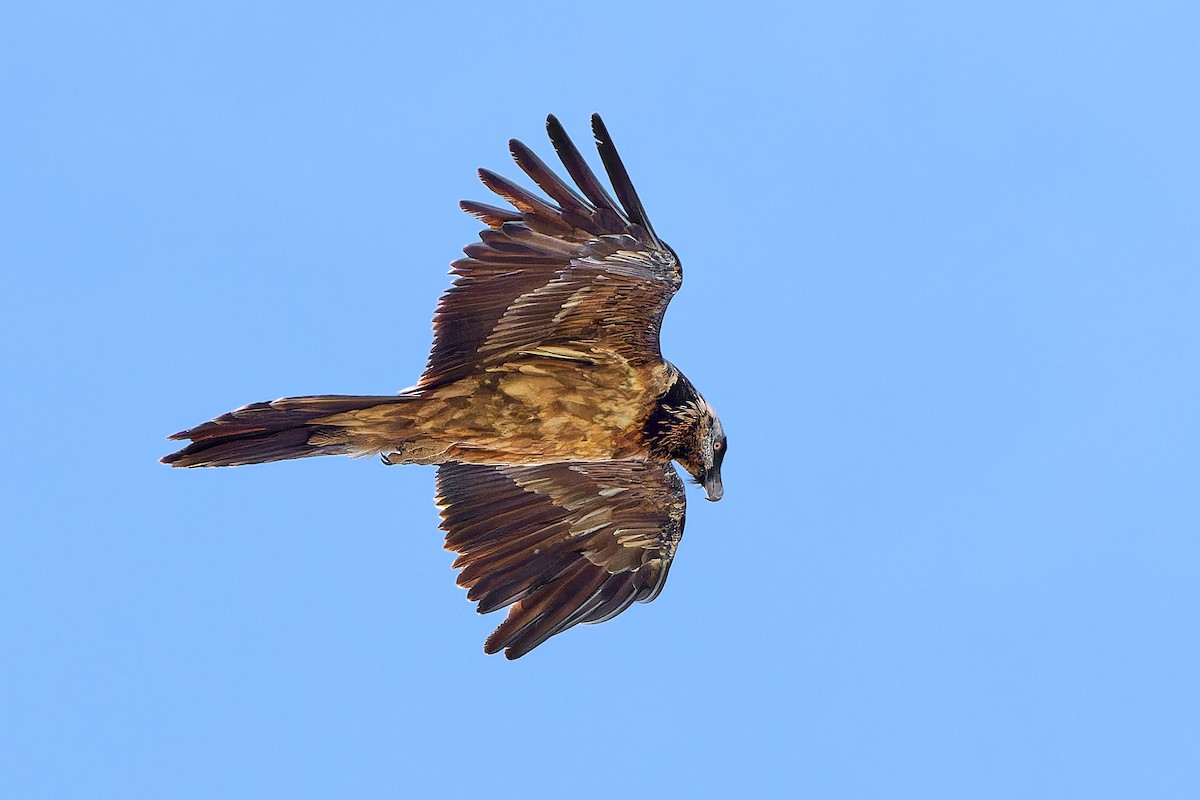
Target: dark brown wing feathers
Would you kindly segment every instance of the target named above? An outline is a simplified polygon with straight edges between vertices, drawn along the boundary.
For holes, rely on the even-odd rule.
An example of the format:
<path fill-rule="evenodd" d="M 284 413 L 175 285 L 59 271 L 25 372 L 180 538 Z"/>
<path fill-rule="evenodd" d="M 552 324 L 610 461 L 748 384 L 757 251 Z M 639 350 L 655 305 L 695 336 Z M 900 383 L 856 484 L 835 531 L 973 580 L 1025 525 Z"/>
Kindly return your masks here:
<path fill-rule="evenodd" d="M 498 467 L 447 463 L 439 468 L 437 485 L 447 548 L 460 554 L 454 565 L 461 570 L 458 580 L 483 614 L 511 604 L 508 617 L 486 642 L 486 652 L 506 651 L 506 656 L 515 659 L 553 635 L 581 622 L 597 622 L 613 617 L 634 602 L 651 600 L 663 585 L 684 526 L 684 487 L 672 465 L 637 460 L 600 463 L 566 463 L 525 467 Z"/>
<path fill-rule="evenodd" d="M 608 578 L 603 573 L 576 562 L 563 572 L 557 580 L 543 589 L 518 601 L 507 618 L 485 641 L 484 650 L 491 655 L 504 650 L 507 658 L 518 658 L 554 635 L 574 625 L 593 608 L 597 593 Z"/>
<path fill-rule="evenodd" d="M 643 207 L 625 167 L 600 116 L 594 113 L 591 120 L 599 153 L 617 196 L 624 208 L 629 220 L 643 227 L 654 243 L 659 244 Z"/>
<path fill-rule="evenodd" d="M 552 143 L 564 166 L 585 197 L 598 209 L 607 209 L 620 217 L 624 215 L 597 178 L 564 129 L 555 116 L 551 115 L 547 117 L 547 131 Z"/>
<path fill-rule="evenodd" d="M 572 188 L 525 145 L 515 140 L 509 143 L 515 162 L 550 199 L 548 200 L 488 169 L 479 170 L 480 178 L 487 187 L 513 205 L 515 212 L 476 202 L 463 202 L 462 207 L 488 224 L 477 241 L 464 248 L 465 257 L 452 263 L 453 284 L 440 300 L 434 322 L 435 341 L 420 387 L 425 388 L 456 381 L 476 370 L 549 347 L 590 352 L 594 363 L 658 363 L 661 359 L 658 340 L 663 312 L 682 279 L 675 254 L 652 235 L 643 207 L 601 121 L 593 119 L 599 148 L 622 207 L 609 195 L 557 120 L 551 116 L 546 126 L 555 148 L 578 191 Z"/>
<path fill-rule="evenodd" d="M 514 139 L 509 142 L 511 154 L 518 165 L 565 213 L 572 213 L 576 219 L 590 222 L 591 207 L 577 192 L 564 182 L 528 147 L 518 140 Z M 603 232 L 597 229 L 590 232 L 598 234 Z"/>
<path fill-rule="evenodd" d="M 562 221 L 559 210 L 533 194 L 498 174 L 486 169 L 480 168 L 478 173 L 484 185 L 507 200 L 525 216 L 539 218 L 546 223 L 556 224 L 565 233 L 572 230 L 572 226 Z"/>
<path fill-rule="evenodd" d="M 460 201 L 460 209 L 478 218 L 490 227 L 495 229 L 500 227 L 505 222 L 522 220 L 522 215 L 513 211 L 499 208 L 488 204 L 474 201 Z"/>

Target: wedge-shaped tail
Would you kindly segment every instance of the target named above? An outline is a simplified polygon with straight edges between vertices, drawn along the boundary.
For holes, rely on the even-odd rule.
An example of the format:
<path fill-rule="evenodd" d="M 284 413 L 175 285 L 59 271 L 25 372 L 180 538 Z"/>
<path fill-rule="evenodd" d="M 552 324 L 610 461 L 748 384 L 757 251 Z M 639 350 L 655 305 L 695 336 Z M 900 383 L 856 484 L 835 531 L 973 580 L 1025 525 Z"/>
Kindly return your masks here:
<path fill-rule="evenodd" d="M 254 403 L 224 414 L 214 419 L 170 436 L 172 440 L 191 440 L 191 444 L 161 459 L 163 463 L 178 467 L 234 466 L 324 455 L 364 455 L 382 450 L 382 440 L 357 423 L 355 412 L 365 412 L 385 406 L 391 407 L 415 399 L 402 396 L 309 396 Z"/>

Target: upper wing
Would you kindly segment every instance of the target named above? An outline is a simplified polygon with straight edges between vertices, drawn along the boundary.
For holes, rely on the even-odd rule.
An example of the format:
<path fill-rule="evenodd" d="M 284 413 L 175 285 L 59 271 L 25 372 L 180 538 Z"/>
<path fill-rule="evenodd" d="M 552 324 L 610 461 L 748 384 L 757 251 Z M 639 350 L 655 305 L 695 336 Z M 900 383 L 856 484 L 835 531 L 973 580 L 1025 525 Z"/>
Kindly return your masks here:
<path fill-rule="evenodd" d="M 550 202 L 486 169 L 479 173 L 484 184 L 513 205 L 515 212 L 465 200 L 461 207 L 489 224 L 478 242 L 463 248 L 467 257 L 452 263 L 453 284 L 440 300 L 434 320 L 435 341 L 420 387 L 459 379 L 479 367 L 521 357 L 565 358 L 585 362 L 623 361 L 634 364 L 660 360 L 659 333 L 665 309 L 682 282 L 682 269 L 674 252 L 657 238 L 600 117 L 594 114 L 591 121 L 599 150 L 619 203 L 610 197 L 554 116 L 548 117 L 547 130 L 559 156 L 578 189 L 570 187 L 520 141 L 512 140 L 509 147 L 518 165 L 547 194 Z"/>
<path fill-rule="evenodd" d="M 649 602 L 661 591 L 684 528 L 685 493 L 683 484 L 672 464 L 633 461 L 595 463 L 570 462 L 528 467 L 488 466 L 452 463 L 438 467 L 437 499 L 446 533 L 446 548 L 461 554 L 453 566 L 462 569 L 458 579 L 482 614 L 513 604 L 507 618 L 488 638 L 483 649 L 490 654 L 504 649 L 508 659 L 519 657 L 554 635 L 582 622 L 593 623 L 613 618 L 635 601 Z"/>

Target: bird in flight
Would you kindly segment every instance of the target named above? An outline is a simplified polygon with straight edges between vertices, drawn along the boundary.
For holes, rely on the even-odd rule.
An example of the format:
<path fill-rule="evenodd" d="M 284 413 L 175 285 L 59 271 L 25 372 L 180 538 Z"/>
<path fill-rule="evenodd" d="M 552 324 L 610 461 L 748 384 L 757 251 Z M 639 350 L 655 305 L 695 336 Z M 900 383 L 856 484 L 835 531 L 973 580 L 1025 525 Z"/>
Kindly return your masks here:
<path fill-rule="evenodd" d="M 665 309 L 683 281 L 680 259 L 655 233 L 602 120 L 592 115 L 593 136 L 616 198 L 609 195 L 554 115 L 547 119 L 548 134 L 574 188 L 517 139 L 510 141 L 511 156 L 545 195 L 540 196 L 484 168 L 478 172 L 483 183 L 513 208 L 463 201 L 461 207 L 488 225 L 452 266 L 453 283 L 436 306 L 433 349 L 417 386 L 390 396 L 303 396 L 249 404 L 169 437 L 191 443 L 161 460 L 175 467 L 231 466 L 323 455 L 379 455 L 385 464 L 437 464 L 436 492 L 448 549 L 457 553 L 458 581 L 482 614 L 508 607 L 508 616 L 485 642 L 484 650 L 514 659 L 575 624 L 608 621 L 636 601 L 649 602 L 661 592 L 685 525 L 685 487 L 672 462 L 680 463 L 713 502 L 722 498 L 721 466 L 728 444 L 719 418 L 690 382 L 660 351 L 660 328 Z"/>

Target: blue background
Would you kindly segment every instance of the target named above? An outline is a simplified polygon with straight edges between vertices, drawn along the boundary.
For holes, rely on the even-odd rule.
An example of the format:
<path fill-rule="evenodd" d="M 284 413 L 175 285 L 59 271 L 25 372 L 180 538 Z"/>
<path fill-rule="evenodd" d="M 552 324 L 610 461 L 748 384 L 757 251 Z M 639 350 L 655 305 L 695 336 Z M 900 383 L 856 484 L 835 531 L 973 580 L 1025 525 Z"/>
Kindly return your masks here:
<path fill-rule="evenodd" d="M 1195 3 L 612 4 L 239 5 L 8 5 L 1 15 L 0 287 L 5 521 L 0 542 L 0 796 L 18 798 L 710 796 L 1190 798 L 1200 796 L 1200 468 L 1199 21 Z M 515 174 L 505 143 L 515 135 L 549 158 L 542 120 L 553 111 L 583 145 L 590 111 L 603 112 L 657 229 L 683 256 L 687 278 L 667 317 L 663 348 L 721 412 L 731 443 L 724 502 L 709 505 L 693 487 L 687 534 L 663 596 L 604 625 L 574 629 L 513 664 L 480 651 L 498 616 L 479 618 L 455 586 L 431 501 L 433 470 L 332 458 L 208 472 L 167 469 L 165 435 L 245 403 L 295 393 L 388 393 L 415 383 L 429 349 L 431 315 L 451 261 L 479 226 L 455 208 L 459 198 L 487 199 L 475 167 Z"/>

